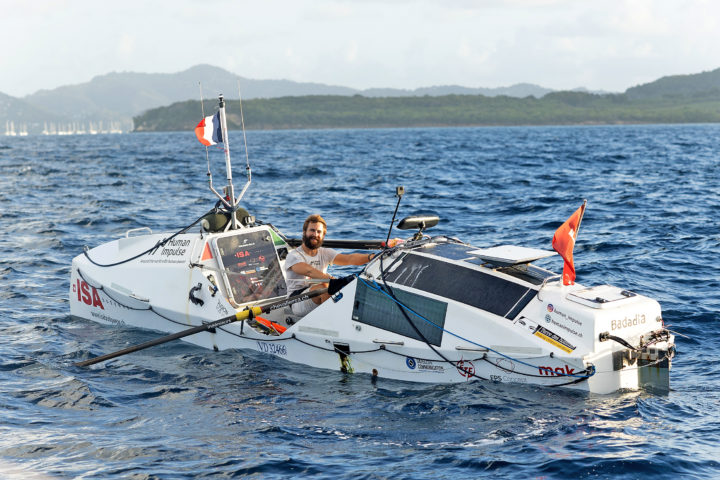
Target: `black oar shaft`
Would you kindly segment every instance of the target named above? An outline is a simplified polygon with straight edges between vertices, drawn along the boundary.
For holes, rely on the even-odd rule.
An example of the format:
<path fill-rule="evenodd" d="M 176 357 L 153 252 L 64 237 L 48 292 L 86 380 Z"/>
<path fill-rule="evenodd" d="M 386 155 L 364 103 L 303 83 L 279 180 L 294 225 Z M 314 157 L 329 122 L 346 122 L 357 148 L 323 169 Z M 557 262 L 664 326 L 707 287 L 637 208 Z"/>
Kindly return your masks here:
<path fill-rule="evenodd" d="M 80 362 L 76 362 L 75 365 L 81 367 L 88 366 L 141 350 L 165 343 L 187 336 L 204 331 L 208 330 L 207 325 L 201 325 L 188 330 L 181 331 L 174 334 L 153 340 L 137 345 L 133 346 L 111 353 Z M 234 317 L 233 319 L 229 321 L 234 321 Z"/>
<path fill-rule="evenodd" d="M 385 246 L 385 242 L 378 240 L 345 240 L 323 239 L 323 246 L 331 248 L 352 249 L 366 250 L 381 249 Z M 292 238 L 287 238 L 286 240 L 289 246 L 298 246 L 302 243 L 302 239 Z"/>
<path fill-rule="evenodd" d="M 75 363 L 75 366 L 88 366 L 131 353 L 165 343 L 178 339 L 225 325 L 232 322 L 248 318 L 249 314 L 249 310 L 243 310 L 232 316 L 228 317 L 206 324 L 201 325 L 153 340 L 137 345 L 91 359 Z M 259 314 L 261 312 L 259 308 L 255 307 L 258 311 L 253 313 Z M 244 313 L 241 319 L 239 316 Z"/>
<path fill-rule="evenodd" d="M 233 315 L 205 324 L 194 327 L 150 341 L 101 356 L 75 363 L 74 365 L 82 367 L 91 365 L 168 342 L 232 323 L 232 322 L 245 320 L 250 317 L 250 313 L 257 315 L 300 302 L 323 294 L 328 292 L 328 288 L 322 288 L 297 295 L 260 307 L 254 307 L 240 311 Z"/>

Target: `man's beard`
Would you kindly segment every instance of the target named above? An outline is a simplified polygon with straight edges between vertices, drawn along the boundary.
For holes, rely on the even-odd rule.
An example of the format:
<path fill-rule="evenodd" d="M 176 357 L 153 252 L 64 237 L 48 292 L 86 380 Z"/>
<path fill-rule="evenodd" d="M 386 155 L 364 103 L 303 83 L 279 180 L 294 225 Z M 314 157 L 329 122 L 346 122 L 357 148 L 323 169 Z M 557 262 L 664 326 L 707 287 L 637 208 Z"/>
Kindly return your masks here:
<path fill-rule="evenodd" d="M 309 237 L 304 234 L 303 235 L 303 245 L 307 247 L 308 249 L 313 250 L 320 248 L 323 242 L 322 238 L 318 240 L 319 239 Z"/>

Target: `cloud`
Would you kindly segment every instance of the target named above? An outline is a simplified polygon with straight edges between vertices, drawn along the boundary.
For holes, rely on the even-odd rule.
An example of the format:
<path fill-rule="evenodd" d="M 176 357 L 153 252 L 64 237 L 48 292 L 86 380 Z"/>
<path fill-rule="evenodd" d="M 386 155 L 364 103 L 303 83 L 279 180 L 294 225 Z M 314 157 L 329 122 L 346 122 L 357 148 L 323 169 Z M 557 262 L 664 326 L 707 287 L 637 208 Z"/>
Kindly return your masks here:
<path fill-rule="evenodd" d="M 581 85 L 593 89 L 622 90 L 640 81 L 651 81 L 663 75 L 707 70 L 720 67 L 720 2 L 707 0 L 607 0 L 602 3 L 572 0 L 306 0 L 275 0 L 249 3 L 230 0 L 176 0 L 169 9 L 161 0 L 128 0 L 121 2 L 38 0 L 27 4 L 22 0 L 5 0 L 0 18 L 0 40 L 6 46 L 0 60 L 0 92 L 21 95 L 63 84 L 79 83 L 111 71 L 176 72 L 202 62 L 217 65 L 249 78 L 282 78 L 363 88 L 376 87 L 412 88 L 444 84 L 493 87 L 528 81 L 552 88 L 573 88 Z"/>
<path fill-rule="evenodd" d="M 127 33 L 123 33 L 120 37 L 116 47 L 116 52 L 119 56 L 124 57 L 132 57 L 136 52 L 135 46 L 136 44 L 136 38 L 132 35 Z"/>

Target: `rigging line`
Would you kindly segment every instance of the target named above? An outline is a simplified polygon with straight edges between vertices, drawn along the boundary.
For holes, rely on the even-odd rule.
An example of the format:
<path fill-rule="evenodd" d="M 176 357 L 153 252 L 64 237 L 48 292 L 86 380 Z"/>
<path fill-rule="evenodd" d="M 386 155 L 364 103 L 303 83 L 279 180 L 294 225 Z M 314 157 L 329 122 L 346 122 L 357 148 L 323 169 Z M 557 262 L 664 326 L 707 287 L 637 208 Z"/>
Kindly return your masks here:
<path fill-rule="evenodd" d="M 662 358 L 658 358 L 656 361 L 640 366 L 627 366 L 623 367 L 620 371 L 638 370 L 649 367 L 652 367 L 666 360 L 671 360 L 674 356 L 667 351 Z M 595 373 L 602 374 L 612 373 L 617 372 L 614 370 L 602 370 Z"/>
<path fill-rule="evenodd" d="M 140 311 L 145 311 L 149 310 L 152 311 L 152 306 L 148 303 L 147 308 L 137 308 L 129 306 L 121 302 L 109 294 L 102 284 L 98 286 L 93 285 L 82 273 L 78 267 L 77 274 L 82 280 L 93 288 L 102 292 L 111 300 L 120 306 L 129 310 Z"/>
<path fill-rule="evenodd" d="M 245 185 L 235 201 L 237 204 L 241 198 L 242 199 L 250 184 L 252 179 L 252 175 L 249 160 L 249 156 L 247 142 L 245 128 L 241 94 L 240 87 L 240 82 L 238 78 L 238 88 L 239 100 L 241 123 L 245 148 L 246 160 L 246 171 L 247 181 Z"/>
<path fill-rule="evenodd" d="M 405 353 L 402 353 L 391 350 L 387 346 L 383 345 L 379 349 L 386 351 L 395 355 L 407 358 L 409 356 Z M 424 357 L 413 356 L 412 358 L 423 361 L 432 362 L 437 362 L 437 359 L 423 358 Z M 476 362 L 484 359 L 484 356 L 474 357 L 475 358 L 464 359 L 464 361 Z"/>
<path fill-rule="evenodd" d="M 511 357 L 496 350 L 465 338 L 441 327 L 432 322 L 402 303 L 393 296 L 384 291 L 382 288 L 372 286 L 364 280 L 360 278 L 367 286 L 387 296 L 401 307 L 401 310 L 407 310 L 431 325 L 457 338 L 468 342 L 479 347 L 484 348 L 510 360 L 514 361 L 533 368 L 539 368 L 539 366 L 528 363 L 516 358 Z M 570 376 L 584 378 L 588 378 L 593 375 L 581 376 L 574 374 L 562 374 L 565 376 Z M 387 287 L 383 276 L 382 276 L 384 282 Z M 378 284 L 373 281 L 376 285 Z"/>
<path fill-rule="evenodd" d="M 84 277 L 79 269 L 77 269 L 78 274 L 84 281 L 97 290 L 101 291 L 103 294 L 116 303 L 120 306 L 129 310 L 140 311 L 149 311 L 170 322 L 179 325 L 184 326 L 188 325 L 186 323 L 175 320 L 167 316 L 160 313 L 149 303 L 147 308 L 137 308 L 129 306 L 117 300 L 109 294 L 102 284 L 95 286 Z"/>
<path fill-rule="evenodd" d="M 543 374 L 533 374 L 520 372 L 506 368 L 499 364 L 494 363 L 487 358 L 487 356 L 480 358 L 480 359 L 499 369 L 512 374 L 517 374 L 522 375 L 527 377 L 538 378 L 543 378 L 547 379 L 548 377 L 557 376 L 569 376 L 565 374 L 560 374 L 554 370 L 548 367 L 538 367 L 539 371 L 545 371 L 549 373 Z M 555 384 L 549 385 L 547 386 L 558 386 L 570 384 L 577 383 L 588 378 L 583 376 L 578 379 L 573 381 L 569 383 Z M 590 368 L 587 368 L 583 371 L 590 371 Z"/>
<path fill-rule="evenodd" d="M 603 341 L 612 340 L 633 351 L 639 351 L 639 349 L 633 346 L 623 338 L 617 336 L 611 335 L 606 332 L 601 334 L 599 338 L 601 342 Z"/>
<path fill-rule="evenodd" d="M 338 352 L 337 348 L 333 346 L 333 348 L 328 348 L 308 342 L 297 337 L 294 332 L 291 337 L 286 340 L 295 340 L 305 345 L 321 350 L 328 352 Z M 377 348 L 372 350 L 355 351 L 351 351 L 347 354 L 356 354 L 373 353 L 384 350 L 381 346 Z"/>
<path fill-rule="evenodd" d="M 383 258 L 381 255 L 380 260 L 380 270 L 381 278 L 385 286 L 389 290 L 390 294 L 381 290 L 383 294 L 387 295 L 401 307 L 400 310 L 403 315 L 410 325 L 425 343 L 433 352 L 450 365 L 452 365 L 460 372 L 460 368 L 456 362 L 451 361 L 436 349 L 427 339 L 410 318 L 405 311 L 405 306 L 397 300 L 392 292 L 392 290 L 385 279 L 385 270 L 383 266 Z M 489 380 L 480 376 L 475 373 L 464 370 L 469 376 L 471 375 L 476 378 L 484 380 Z M 433 323 L 426 319 L 425 319 L 428 323 Z M 367 282 L 362 281 L 367 285 Z"/>
<path fill-rule="evenodd" d="M 240 82 L 238 79 L 238 88 L 240 108 L 241 124 L 241 128 L 242 128 L 245 147 L 246 159 L 246 168 L 248 171 L 250 170 L 249 157 L 247 142 L 245 129 L 242 102 L 242 98 L 240 88 Z"/>
<path fill-rule="evenodd" d="M 180 234 L 184 233 L 197 223 L 201 221 L 205 214 L 187 226 L 169 237 L 159 241 L 152 247 L 130 258 L 110 264 L 101 264 L 92 259 L 88 254 L 89 248 L 86 244 L 83 249 L 83 255 L 93 264 L 102 268 L 115 266 L 130 262 L 156 249 L 164 246 L 168 242 Z"/>

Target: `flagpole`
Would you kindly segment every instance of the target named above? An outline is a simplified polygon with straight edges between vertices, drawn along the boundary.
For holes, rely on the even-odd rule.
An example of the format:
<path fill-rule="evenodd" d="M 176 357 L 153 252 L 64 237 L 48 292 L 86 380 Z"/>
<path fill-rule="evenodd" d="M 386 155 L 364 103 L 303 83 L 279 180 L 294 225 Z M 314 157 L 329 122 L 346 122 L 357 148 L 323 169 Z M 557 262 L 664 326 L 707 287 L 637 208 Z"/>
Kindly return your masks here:
<path fill-rule="evenodd" d="M 575 234 L 575 238 L 577 241 L 580 226 L 584 215 L 587 202 L 587 198 L 583 200 L 582 208 L 582 212 L 578 221 L 578 223 Z"/>
<path fill-rule="evenodd" d="M 232 229 L 237 229 L 236 210 L 236 203 L 234 195 L 234 190 L 232 182 L 232 178 L 230 154 L 229 139 L 228 139 L 226 118 L 225 111 L 225 103 L 222 93 L 219 96 L 219 106 L 220 120 L 225 153 L 226 163 L 227 179 L 228 183 L 226 192 L 230 200 L 231 212 Z"/>

